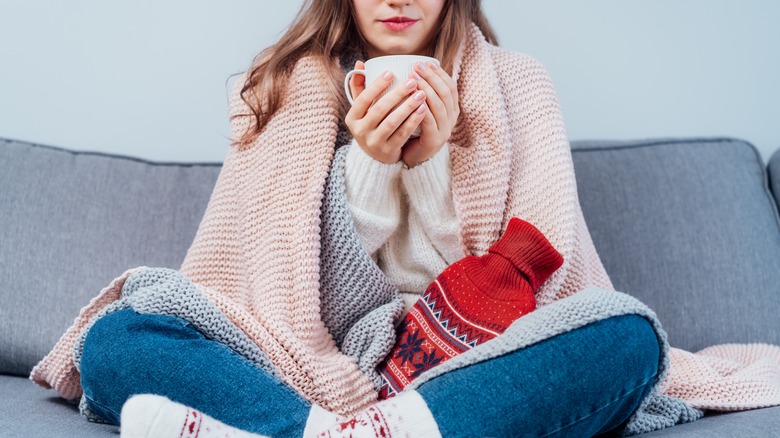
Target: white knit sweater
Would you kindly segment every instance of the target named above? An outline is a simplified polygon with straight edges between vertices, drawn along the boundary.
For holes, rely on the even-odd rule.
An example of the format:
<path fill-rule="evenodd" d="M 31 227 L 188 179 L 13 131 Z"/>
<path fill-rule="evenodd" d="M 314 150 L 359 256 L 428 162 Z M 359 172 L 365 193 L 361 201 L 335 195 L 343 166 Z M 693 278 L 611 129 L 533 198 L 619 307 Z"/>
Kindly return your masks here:
<path fill-rule="evenodd" d="M 367 251 L 393 284 L 401 291 L 407 310 L 412 306 L 429 285 L 446 267 L 465 256 L 459 239 L 457 215 L 453 204 L 451 190 L 451 163 L 447 144 L 431 159 L 411 169 L 405 168 L 402 163 L 386 164 L 372 158 L 353 140 L 346 160 L 346 194 L 358 233 Z"/>

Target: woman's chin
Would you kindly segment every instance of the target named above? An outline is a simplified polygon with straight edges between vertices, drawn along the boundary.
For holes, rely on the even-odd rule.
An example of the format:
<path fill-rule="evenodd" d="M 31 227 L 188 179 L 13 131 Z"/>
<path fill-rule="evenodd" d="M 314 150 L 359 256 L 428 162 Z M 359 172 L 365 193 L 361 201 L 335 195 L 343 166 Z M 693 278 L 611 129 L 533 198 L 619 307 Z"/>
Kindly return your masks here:
<path fill-rule="evenodd" d="M 389 38 L 384 41 L 386 43 L 379 47 L 374 47 L 373 53 L 373 57 L 395 55 L 428 55 L 427 50 L 414 42 L 410 41 L 393 41 L 393 38 Z"/>
<path fill-rule="evenodd" d="M 404 47 L 405 48 L 389 48 L 376 53 L 372 57 L 386 56 L 397 55 L 419 55 L 428 56 L 428 54 L 423 51 L 412 48 L 408 48 Z"/>

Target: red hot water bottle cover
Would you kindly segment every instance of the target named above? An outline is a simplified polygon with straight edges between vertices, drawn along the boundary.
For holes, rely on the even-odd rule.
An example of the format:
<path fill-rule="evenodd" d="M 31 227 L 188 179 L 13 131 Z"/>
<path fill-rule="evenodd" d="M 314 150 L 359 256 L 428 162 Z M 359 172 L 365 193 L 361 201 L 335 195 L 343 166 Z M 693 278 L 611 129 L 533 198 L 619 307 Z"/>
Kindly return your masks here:
<path fill-rule="evenodd" d="M 482 256 L 468 256 L 445 269 L 429 286 L 398 327 L 396 344 L 379 368 L 383 381 L 379 398 L 386 399 L 395 395 L 424 372 L 504 332 L 512 322 L 536 308 L 535 292 L 563 263 L 563 258 L 539 230 L 529 223 L 517 218 L 512 218 L 501 238 Z"/>

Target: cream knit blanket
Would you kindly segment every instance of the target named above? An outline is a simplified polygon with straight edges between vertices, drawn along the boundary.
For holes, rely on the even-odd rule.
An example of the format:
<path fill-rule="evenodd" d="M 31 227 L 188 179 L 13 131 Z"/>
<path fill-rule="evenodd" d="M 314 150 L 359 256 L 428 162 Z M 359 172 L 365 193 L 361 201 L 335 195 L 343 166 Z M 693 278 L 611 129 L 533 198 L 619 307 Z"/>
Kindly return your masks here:
<path fill-rule="evenodd" d="M 374 403 L 377 396 L 371 381 L 354 359 L 340 351 L 332 334 L 322 321 L 320 294 L 320 214 L 324 188 L 334 154 L 338 125 L 336 102 L 321 68 L 312 59 L 302 59 L 296 66 L 282 108 L 252 145 L 230 150 L 194 242 L 181 268 L 182 273 L 268 356 L 286 383 L 310 400 L 339 413 L 350 413 Z M 461 227 L 461 241 L 466 253 L 483 254 L 498 237 L 511 217 L 520 217 L 536 225 L 563 256 L 566 263 L 540 288 L 537 298 L 541 307 L 589 287 L 613 289 L 588 234 L 578 201 L 571 157 L 555 91 L 542 65 L 528 56 L 512 53 L 487 44 L 476 27 L 462 49 L 454 76 L 458 82 L 462 117 L 450 141 L 453 179 L 453 197 Z M 750 400 L 739 408 L 780 404 L 780 384 L 763 368 L 758 380 L 766 396 L 756 403 L 755 386 L 737 385 L 704 398 L 714 386 L 684 385 L 707 366 L 726 362 L 680 353 L 679 370 L 673 352 L 671 370 L 664 389 L 667 393 L 707 401 L 698 406 L 704 409 L 732 407 L 735 400 Z M 129 272 L 118 278 L 86 306 L 49 355 L 32 371 L 31 379 L 44 386 L 55 388 L 64 398 L 73 399 L 81 395 L 78 373 L 73 364 L 72 349 L 81 331 L 100 310 L 115 300 Z M 734 370 L 745 370 L 745 361 L 708 369 L 707 381 L 717 386 L 735 377 L 740 383 L 755 376 L 750 373 L 734 376 Z M 229 107 L 233 116 L 250 114 L 237 92 L 243 80 L 239 79 Z M 249 124 L 249 117 L 236 117 L 231 121 L 234 135 L 239 136 Z M 777 347 L 759 347 L 762 358 L 775 353 L 767 368 L 777 369 Z M 755 357 L 726 346 L 725 352 L 737 351 L 737 360 Z"/>

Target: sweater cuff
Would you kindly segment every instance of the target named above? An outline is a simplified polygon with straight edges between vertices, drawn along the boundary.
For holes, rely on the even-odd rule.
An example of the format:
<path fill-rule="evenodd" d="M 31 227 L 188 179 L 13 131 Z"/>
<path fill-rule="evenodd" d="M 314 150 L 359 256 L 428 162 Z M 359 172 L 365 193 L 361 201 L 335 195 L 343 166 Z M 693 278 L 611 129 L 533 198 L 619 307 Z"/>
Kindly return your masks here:
<path fill-rule="evenodd" d="M 374 159 L 365 153 L 361 147 L 353 140 L 346 157 L 345 170 L 345 180 L 347 201 L 350 205 L 361 210 L 380 216 L 389 216 L 397 214 L 400 206 L 400 200 L 398 194 L 398 181 L 402 166 L 402 162 L 391 164 L 386 164 Z"/>
<path fill-rule="evenodd" d="M 428 217 L 448 217 L 454 210 L 451 197 L 451 166 L 449 150 L 449 145 L 445 144 L 436 154 L 428 160 L 410 169 L 402 169 L 401 178 L 411 204 L 422 214 Z"/>

